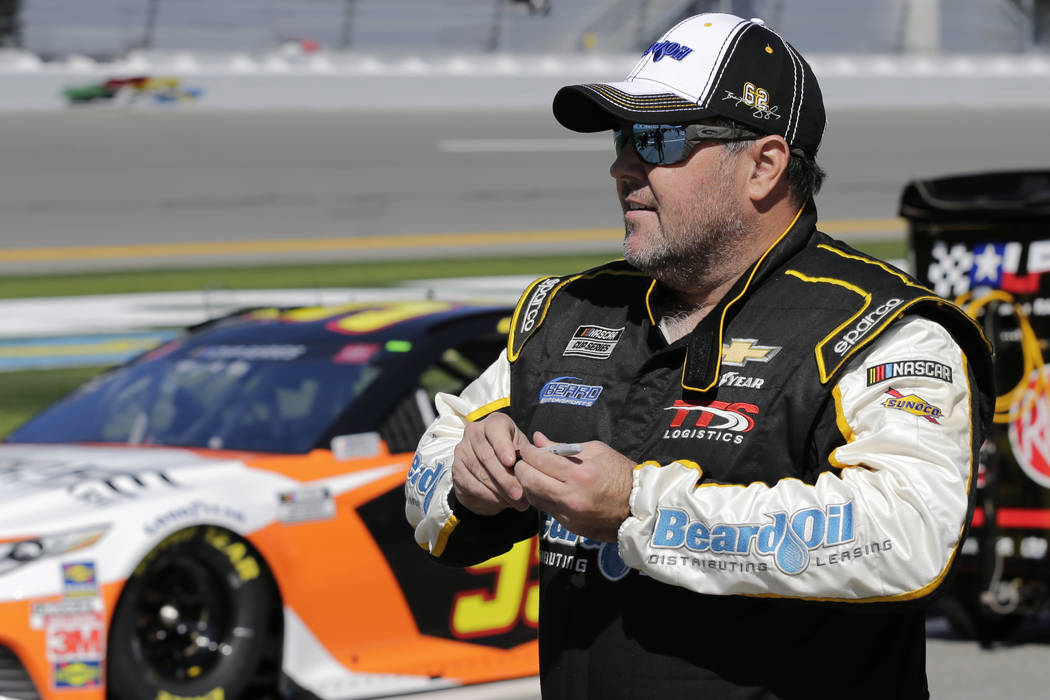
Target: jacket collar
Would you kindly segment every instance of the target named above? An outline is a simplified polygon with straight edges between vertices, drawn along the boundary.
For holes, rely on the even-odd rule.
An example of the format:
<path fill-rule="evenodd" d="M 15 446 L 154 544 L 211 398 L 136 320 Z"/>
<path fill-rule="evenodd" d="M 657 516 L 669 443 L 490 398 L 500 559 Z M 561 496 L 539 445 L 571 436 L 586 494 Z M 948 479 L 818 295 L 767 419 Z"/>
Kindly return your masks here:
<path fill-rule="evenodd" d="M 751 291 L 761 286 L 772 274 L 804 248 L 816 232 L 817 211 L 811 198 L 799 211 L 789 226 L 750 268 L 745 272 L 718 304 L 701 322 L 689 337 L 687 354 L 683 371 L 682 388 L 703 392 L 718 386 L 725 343 L 724 332 L 730 318 L 746 300 Z"/>

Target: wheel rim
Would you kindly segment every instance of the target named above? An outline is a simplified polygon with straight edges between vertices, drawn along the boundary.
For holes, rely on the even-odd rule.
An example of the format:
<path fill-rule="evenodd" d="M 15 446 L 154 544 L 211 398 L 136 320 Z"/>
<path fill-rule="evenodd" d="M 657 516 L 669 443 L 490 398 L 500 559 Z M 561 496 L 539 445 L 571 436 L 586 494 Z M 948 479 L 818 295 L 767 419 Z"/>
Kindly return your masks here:
<path fill-rule="evenodd" d="M 205 675 L 231 653 L 233 600 L 220 574 L 200 560 L 184 554 L 175 554 L 166 562 L 149 570 L 142 582 L 142 592 L 136 603 L 135 639 L 143 661 L 159 678 L 175 681 L 190 681 Z"/>

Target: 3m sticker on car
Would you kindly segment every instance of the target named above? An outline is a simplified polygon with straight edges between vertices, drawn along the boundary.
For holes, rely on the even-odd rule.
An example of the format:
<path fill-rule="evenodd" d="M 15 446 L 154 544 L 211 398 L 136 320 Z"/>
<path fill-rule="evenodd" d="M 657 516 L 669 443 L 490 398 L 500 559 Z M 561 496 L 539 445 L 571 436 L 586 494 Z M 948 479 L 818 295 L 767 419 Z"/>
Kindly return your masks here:
<path fill-rule="evenodd" d="M 79 614 L 48 616 L 46 626 L 46 654 L 49 661 L 58 662 L 67 662 L 75 660 L 99 660 L 103 658 L 105 649 L 105 618 L 99 611 Z"/>

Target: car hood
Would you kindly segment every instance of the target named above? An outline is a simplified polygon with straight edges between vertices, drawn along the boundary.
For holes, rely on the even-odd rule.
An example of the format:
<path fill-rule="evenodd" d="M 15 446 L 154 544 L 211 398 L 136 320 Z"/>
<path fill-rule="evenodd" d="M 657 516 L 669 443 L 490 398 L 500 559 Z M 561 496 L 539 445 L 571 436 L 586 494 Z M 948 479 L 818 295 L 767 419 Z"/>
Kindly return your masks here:
<path fill-rule="evenodd" d="M 204 457 L 187 450 L 167 448 L 0 444 L 0 537 L 14 530 L 24 533 L 37 523 L 53 526 L 56 522 L 131 500 L 138 500 L 160 494 L 171 494 L 181 489 L 184 482 L 199 481 L 202 470 L 212 474 L 243 467 L 242 462 Z"/>
<path fill-rule="evenodd" d="M 255 468 L 234 456 L 201 454 L 177 448 L 80 445 L 0 444 L 0 601 L 28 595 L 47 596 L 64 590 L 59 566 L 47 562 L 88 561 L 98 572 L 102 583 L 123 578 L 156 542 L 175 530 L 199 523 L 217 524 L 245 536 L 275 521 L 297 517 L 298 496 L 324 496 L 320 506 L 329 505 L 333 497 L 403 470 L 405 465 L 399 460 L 352 469 L 344 473 L 305 482 L 271 470 Z M 38 552 L 48 552 L 21 566 L 1 560 L 10 557 L 15 541 Z M 331 516 L 315 509 L 309 517 L 319 518 Z"/>

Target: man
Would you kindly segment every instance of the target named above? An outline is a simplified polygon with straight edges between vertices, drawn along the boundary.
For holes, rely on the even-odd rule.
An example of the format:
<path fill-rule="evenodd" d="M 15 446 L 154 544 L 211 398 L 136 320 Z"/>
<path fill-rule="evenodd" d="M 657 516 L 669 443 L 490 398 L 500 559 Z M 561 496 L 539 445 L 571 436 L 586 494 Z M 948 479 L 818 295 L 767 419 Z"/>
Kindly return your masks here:
<path fill-rule="evenodd" d="M 990 359 L 987 343 L 971 319 L 900 272 L 816 231 L 813 195 L 823 175 L 814 161 L 826 123 L 820 90 L 810 68 L 791 46 L 759 21 L 712 13 L 683 21 L 650 47 L 624 83 L 566 86 L 554 97 L 555 118 L 574 131 L 613 130 L 617 156 L 612 168 L 625 218 L 624 259 L 577 275 L 539 279 L 519 301 L 506 353 L 458 397 L 439 396 L 439 417 L 422 438 L 406 488 L 406 512 L 420 542 L 439 562 L 475 564 L 540 531 L 540 654 L 544 698 L 927 698 L 923 605 L 946 579 L 971 515 L 975 464 L 990 412 Z M 580 453 L 568 456 L 544 450 L 557 443 L 580 443 Z"/>

